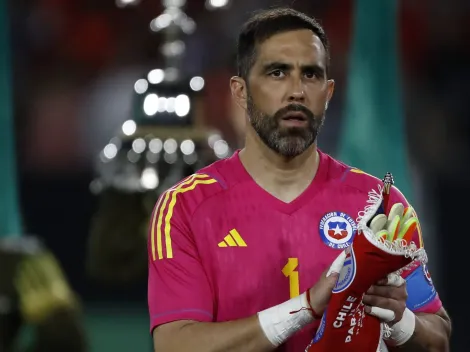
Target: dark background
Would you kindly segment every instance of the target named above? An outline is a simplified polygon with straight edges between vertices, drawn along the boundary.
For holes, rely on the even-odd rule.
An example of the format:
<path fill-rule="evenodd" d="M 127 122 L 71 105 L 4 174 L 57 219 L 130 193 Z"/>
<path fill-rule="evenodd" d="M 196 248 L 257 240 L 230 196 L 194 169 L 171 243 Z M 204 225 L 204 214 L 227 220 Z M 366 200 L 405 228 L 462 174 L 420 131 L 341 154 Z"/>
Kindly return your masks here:
<path fill-rule="evenodd" d="M 17 135 L 17 151 L 22 211 L 26 232 L 41 236 L 60 260 L 72 284 L 85 302 L 94 351 L 126 351 L 128 346 L 148 346 L 146 306 L 146 273 L 139 282 L 128 287 L 114 287 L 101 284 L 86 276 L 84 261 L 91 218 L 96 210 L 97 198 L 90 192 L 89 185 L 95 175 L 94 164 L 98 153 L 131 114 L 131 99 L 134 82 L 151 69 L 163 64 L 157 50 L 161 37 L 149 31 L 149 22 L 162 12 L 160 1 L 143 0 L 136 6 L 120 8 L 111 0 L 13 0 L 10 4 L 14 99 L 14 113 Z M 469 136 L 470 26 L 470 1 L 408 0 L 400 2 L 400 31 L 407 131 L 411 164 L 418 196 L 416 206 L 423 222 L 425 243 L 431 255 L 431 271 L 440 294 L 454 321 L 454 351 L 466 351 L 467 299 L 467 236 L 470 191 L 469 180 Z M 232 1 L 231 8 L 214 11 L 206 10 L 204 0 L 190 0 L 185 11 L 197 23 L 197 31 L 187 39 L 187 54 L 183 64 L 188 75 L 202 75 L 206 81 L 203 98 L 205 108 L 204 123 L 219 129 L 235 149 L 243 126 L 243 118 L 230 102 L 228 80 L 233 73 L 235 42 L 239 26 L 251 10 L 276 4 L 292 4 L 292 1 L 242 0 Z M 294 7 L 321 19 L 332 44 L 332 74 L 337 88 L 320 141 L 320 148 L 335 155 L 342 112 L 350 41 L 353 0 L 305 1 L 294 1 Z M 127 334 L 125 341 L 118 333 L 119 329 Z"/>

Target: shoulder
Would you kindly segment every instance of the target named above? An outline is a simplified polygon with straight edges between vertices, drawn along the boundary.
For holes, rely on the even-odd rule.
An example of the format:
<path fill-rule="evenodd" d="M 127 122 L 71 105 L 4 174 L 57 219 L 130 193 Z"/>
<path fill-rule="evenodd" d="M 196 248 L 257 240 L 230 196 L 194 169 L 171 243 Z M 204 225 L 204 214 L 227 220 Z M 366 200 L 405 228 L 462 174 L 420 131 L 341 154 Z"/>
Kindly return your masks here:
<path fill-rule="evenodd" d="M 225 181 L 218 169 L 216 162 L 183 179 L 161 194 L 155 207 L 155 211 L 174 212 L 174 211 L 190 216 L 202 203 L 225 190 Z"/>
<path fill-rule="evenodd" d="M 367 193 L 373 189 L 378 189 L 379 185 L 382 186 L 382 182 L 379 178 L 367 173 L 360 169 L 351 167 L 346 171 L 345 178 L 345 184 L 351 187 L 355 188 L 359 190 Z"/>
<path fill-rule="evenodd" d="M 340 183 L 341 185 L 350 189 L 354 189 L 358 192 L 367 194 L 371 191 L 374 190 L 378 191 L 383 185 L 383 180 L 356 167 L 348 165 L 329 156 L 325 156 L 328 158 L 329 170 L 329 179 Z M 408 207 L 409 203 L 404 194 L 396 186 L 392 186 L 390 194 L 391 200 L 390 204 L 401 203 Z"/>
<path fill-rule="evenodd" d="M 384 185 L 382 180 L 355 167 L 349 166 L 341 162 L 330 157 L 331 158 L 330 169 L 332 169 L 333 178 L 337 179 L 347 187 L 354 189 L 360 193 L 368 194 L 371 190 L 377 190 Z M 393 186 L 390 191 L 390 200 L 388 206 L 387 212 L 389 211 L 391 206 L 396 203 L 401 203 L 406 207 L 411 206 L 404 194 L 397 187 Z M 420 248 L 424 246 L 422 232 L 419 222 L 417 228 L 413 236 L 413 240 Z M 414 214 L 417 217 L 415 210 L 413 209 Z"/>
<path fill-rule="evenodd" d="M 184 247 L 187 251 L 191 246 L 191 217 L 201 204 L 224 190 L 223 183 L 217 176 L 216 170 L 211 167 L 207 167 L 192 175 L 185 178 L 161 194 L 154 208 L 150 221 L 148 242 L 153 260 L 167 258 L 173 258 L 173 249 L 175 246 L 175 251 Z"/>
<path fill-rule="evenodd" d="M 380 179 L 360 169 L 353 166 L 348 165 L 328 155 L 325 155 L 324 158 L 326 158 L 328 162 L 329 175 L 328 177 L 329 179 L 337 182 L 346 187 L 353 188 L 362 193 L 367 193 L 373 189 L 377 189 L 382 183 Z"/>
<path fill-rule="evenodd" d="M 377 177 L 373 175 L 369 174 L 362 170 L 354 167 L 349 166 L 345 164 L 338 162 L 339 165 L 341 165 L 342 178 L 342 182 L 347 186 L 357 189 L 359 191 L 366 193 L 370 192 L 372 190 L 377 190 L 383 186 L 383 181 Z M 396 186 L 392 186 L 390 193 L 391 200 L 391 204 L 400 202 L 407 206 L 409 205 L 409 203 L 405 196 Z"/>

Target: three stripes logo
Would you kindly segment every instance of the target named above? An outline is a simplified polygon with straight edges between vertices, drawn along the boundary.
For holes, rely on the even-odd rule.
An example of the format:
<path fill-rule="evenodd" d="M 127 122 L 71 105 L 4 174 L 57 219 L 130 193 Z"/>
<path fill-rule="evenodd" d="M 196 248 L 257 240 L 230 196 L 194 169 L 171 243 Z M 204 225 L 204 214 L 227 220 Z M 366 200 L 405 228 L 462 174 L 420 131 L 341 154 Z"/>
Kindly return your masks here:
<path fill-rule="evenodd" d="M 219 243 L 218 242 L 218 247 L 247 247 L 247 245 L 240 235 L 236 229 L 232 229 L 227 236 L 225 236 L 224 240 Z"/>
<path fill-rule="evenodd" d="M 217 181 L 206 174 L 193 174 L 165 192 L 160 196 L 152 216 L 151 229 L 151 237 L 152 257 L 154 261 L 158 259 L 160 260 L 164 258 L 170 259 L 173 258 L 172 240 L 171 235 L 173 213 L 179 197 L 178 196 L 187 192 L 193 191 L 200 185 L 206 185 L 216 183 Z"/>

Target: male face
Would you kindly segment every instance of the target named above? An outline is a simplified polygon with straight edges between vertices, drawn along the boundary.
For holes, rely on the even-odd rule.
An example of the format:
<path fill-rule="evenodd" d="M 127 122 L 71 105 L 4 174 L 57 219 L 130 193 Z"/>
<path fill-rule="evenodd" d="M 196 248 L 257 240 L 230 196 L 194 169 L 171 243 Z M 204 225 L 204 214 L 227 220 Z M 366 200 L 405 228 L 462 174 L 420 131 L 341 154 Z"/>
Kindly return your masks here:
<path fill-rule="evenodd" d="M 256 59 L 247 79 L 246 86 L 246 108 L 252 128 L 269 148 L 281 155 L 287 157 L 294 157 L 301 154 L 315 142 L 320 129 L 323 123 L 327 104 L 333 92 L 334 82 L 326 78 L 326 53 L 323 45 L 318 37 L 310 30 L 297 30 L 276 34 L 256 46 Z"/>

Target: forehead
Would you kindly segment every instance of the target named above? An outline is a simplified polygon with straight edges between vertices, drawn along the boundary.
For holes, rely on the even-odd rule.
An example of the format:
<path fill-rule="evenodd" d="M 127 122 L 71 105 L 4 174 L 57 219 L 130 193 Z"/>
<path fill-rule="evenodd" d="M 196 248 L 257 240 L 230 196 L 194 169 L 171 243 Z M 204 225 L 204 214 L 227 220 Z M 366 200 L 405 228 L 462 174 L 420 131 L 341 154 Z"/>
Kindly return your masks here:
<path fill-rule="evenodd" d="M 266 62 L 280 61 L 281 62 L 299 62 L 303 64 L 318 64 L 324 66 L 326 53 L 323 45 L 320 39 L 311 30 L 305 29 L 300 30 L 290 31 L 277 34 L 269 38 L 257 46 L 257 59 L 255 64 L 262 64 Z"/>

